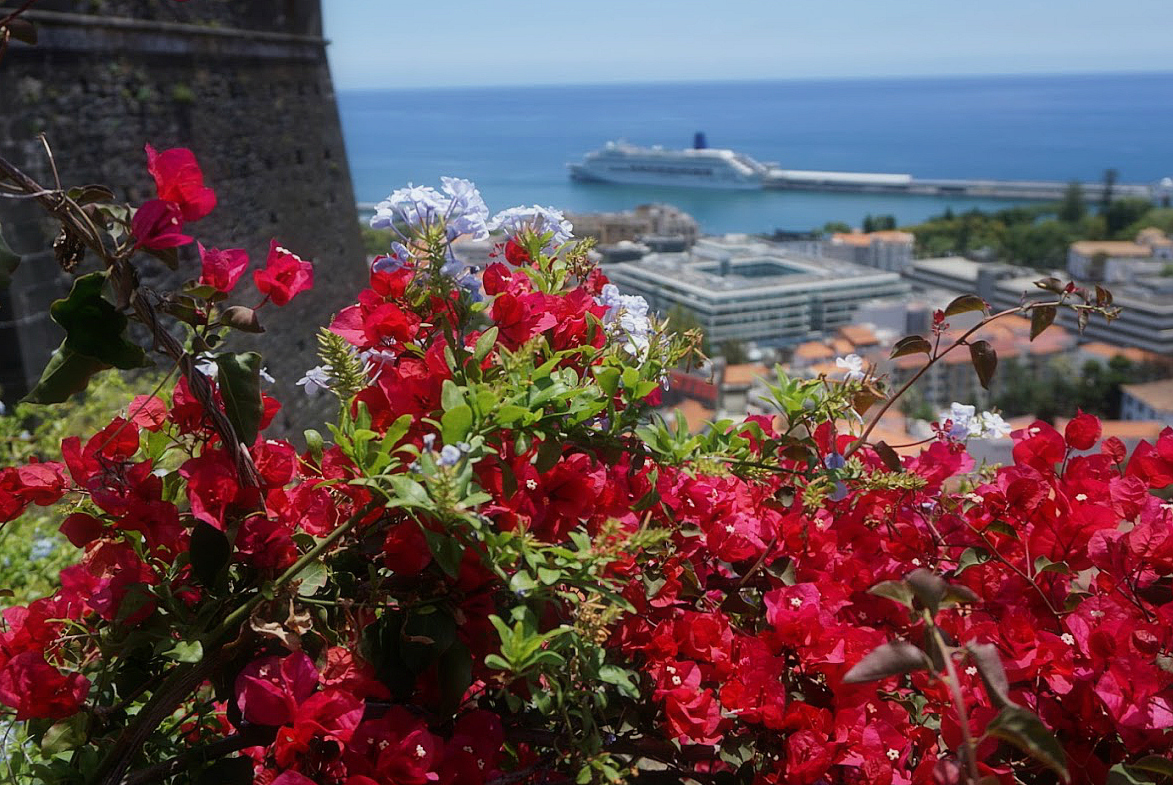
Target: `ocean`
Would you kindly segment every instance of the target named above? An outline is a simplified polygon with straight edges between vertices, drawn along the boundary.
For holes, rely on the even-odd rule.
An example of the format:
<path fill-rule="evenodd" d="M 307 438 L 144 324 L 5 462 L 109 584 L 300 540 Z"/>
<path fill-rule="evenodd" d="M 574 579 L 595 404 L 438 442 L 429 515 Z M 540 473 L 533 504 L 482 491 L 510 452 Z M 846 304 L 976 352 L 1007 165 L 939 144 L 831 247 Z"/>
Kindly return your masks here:
<path fill-rule="evenodd" d="M 902 173 L 923 177 L 1071 180 L 1098 181 L 1106 168 L 1116 168 L 1121 182 L 1150 182 L 1173 174 L 1173 74 L 1083 75 L 827 80 L 677 84 L 636 84 L 358 91 L 339 91 L 338 101 L 357 200 L 374 203 L 408 182 L 437 185 L 440 175 L 463 176 L 476 182 L 492 210 L 533 202 L 572 211 L 613 211 L 653 201 L 674 204 L 692 214 L 709 233 L 811 230 L 833 220 L 859 225 L 866 214 L 893 214 L 901 225 L 913 223 L 945 211 L 1008 206 L 1006 201 L 962 198 L 783 192 L 734 192 L 579 183 L 569 180 L 565 164 L 611 140 L 669 147 L 688 147 L 696 131 L 705 131 L 711 147 L 728 147 L 787 168 Z"/>

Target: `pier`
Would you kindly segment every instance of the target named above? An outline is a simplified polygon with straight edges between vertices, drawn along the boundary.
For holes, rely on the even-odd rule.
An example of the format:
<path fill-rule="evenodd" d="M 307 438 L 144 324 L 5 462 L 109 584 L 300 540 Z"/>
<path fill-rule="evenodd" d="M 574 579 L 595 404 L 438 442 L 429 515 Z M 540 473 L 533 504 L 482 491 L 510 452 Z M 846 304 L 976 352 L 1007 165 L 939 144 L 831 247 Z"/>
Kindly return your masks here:
<path fill-rule="evenodd" d="M 772 168 L 762 179 L 762 188 L 776 190 L 817 191 L 852 193 L 900 194 L 945 197 L 951 196 L 994 199 L 1056 201 L 1064 197 L 1070 183 L 1054 181 L 1027 181 L 972 179 L 926 179 L 900 174 L 791 170 Z M 1173 183 L 1167 178 L 1156 185 L 1115 183 L 1111 190 L 1113 198 L 1131 197 L 1155 200 L 1168 197 L 1173 191 Z M 1105 184 L 1097 183 L 1080 183 L 1085 200 L 1098 202 L 1104 197 Z"/>

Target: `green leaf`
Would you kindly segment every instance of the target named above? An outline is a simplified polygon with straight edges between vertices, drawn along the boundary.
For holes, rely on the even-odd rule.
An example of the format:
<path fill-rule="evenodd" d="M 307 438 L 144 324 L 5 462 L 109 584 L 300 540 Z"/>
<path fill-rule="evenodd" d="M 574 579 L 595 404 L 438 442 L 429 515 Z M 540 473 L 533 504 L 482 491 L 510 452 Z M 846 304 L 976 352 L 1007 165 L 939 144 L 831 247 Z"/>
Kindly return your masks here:
<path fill-rule="evenodd" d="M 521 406 L 511 404 L 507 404 L 500 407 L 496 412 L 495 419 L 500 426 L 509 426 L 526 416 L 530 410 Z"/>
<path fill-rule="evenodd" d="M 327 584 L 329 572 L 325 565 L 319 561 L 314 561 L 309 564 L 295 577 L 301 581 L 297 591 L 300 596 L 313 596 Z"/>
<path fill-rule="evenodd" d="M 906 579 L 907 584 L 920 602 L 926 608 L 935 616 L 938 611 L 941 603 L 945 598 L 949 585 L 939 576 L 924 568 L 918 568 L 908 575 Z"/>
<path fill-rule="evenodd" d="M 446 574 L 454 578 L 460 574 L 460 569 L 464 551 L 464 547 L 453 537 L 433 532 L 426 527 L 421 527 L 430 550 L 437 563 Z"/>
<path fill-rule="evenodd" d="M 451 708 L 458 706 L 466 691 L 473 681 L 473 662 L 471 652 L 465 644 L 457 639 L 441 654 L 437 663 L 437 671 L 442 705 Z"/>
<path fill-rule="evenodd" d="M 462 389 L 452 379 L 445 379 L 442 384 L 441 397 L 441 407 L 445 412 L 465 403 L 465 401 Z"/>
<path fill-rule="evenodd" d="M 558 570 L 545 567 L 539 567 L 537 571 L 539 580 L 546 585 L 552 585 L 562 580 L 562 572 Z"/>
<path fill-rule="evenodd" d="M 1054 771 L 1066 782 L 1070 779 L 1066 766 L 1065 753 L 1053 734 L 1035 714 L 1024 708 L 1014 705 L 1009 705 L 1001 709 L 999 713 L 988 725 L 986 729 L 987 734 L 1007 741 Z"/>
<path fill-rule="evenodd" d="M 474 361 L 479 364 L 486 358 L 496 342 L 499 330 L 497 326 L 493 326 L 484 332 L 477 340 L 474 348 L 473 357 Z"/>
<path fill-rule="evenodd" d="M 1033 282 L 1036 287 L 1059 294 L 1063 293 L 1065 289 L 1065 283 L 1056 277 L 1046 277 Z"/>
<path fill-rule="evenodd" d="M 625 697 L 634 699 L 639 697 L 639 692 L 633 680 L 634 674 L 629 670 L 610 664 L 605 664 L 599 670 L 599 677 L 601 681 L 616 686 Z"/>
<path fill-rule="evenodd" d="M 889 580 L 875 585 L 868 592 L 877 596 L 888 598 L 906 606 L 911 610 L 913 608 L 914 594 L 911 588 L 906 582 Z"/>
<path fill-rule="evenodd" d="M 509 582 L 509 589 L 514 592 L 523 594 L 528 593 L 538 587 L 537 583 L 529 573 L 524 571 L 519 571 L 512 576 Z"/>
<path fill-rule="evenodd" d="M 891 446 L 882 440 L 872 445 L 875 451 L 890 471 L 897 472 L 902 471 L 903 467 L 900 457 Z"/>
<path fill-rule="evenodd" d="M 86 389 L 90 378 L 97 373 L 110 368 L 110 366 L 92 358 L 81 355 L 67 348 L 63 343 L 51 356 L 37 384 L 22 400 L 34 404 L 50 404 L 63 402 L 73 395 Z"/>
<path fill-rule="evenodd" d="M 403 627 L 400 645 L 400 654 L 405 664 L 415 673 L 422 673 L 443 653 L 451 646 L 456 637 L 456 623 L 450 615 L 433 608 L 431 613 L 413 613 L 409 615 Z"/>
<path fill-rule="evenodd" d="M 1040 556 L 1035 559 L 1034 566 L 1035 573 L 1051 572 L 1061 574 L 1070 574 L 1071 571 L 1067 564 L 1062 562 L 1054 562 L 1045 556 Z"/>
<path fill-rule="evenodd" d="M 562 454 L 562 445 L 560 441 L 555 438 L 546 438 L 539 446 L 535 457 L 534 464 L 535 468 L 538 472 L 543 474 L 553 468 L 560 458 Z"/>
<path fill-rule="evenodd" d="M 189 550 L 191 567 L 196 576 L 205 587 L 212 588 L 217 585 L 221 571 L 228 563 L 231 553 L 231 545 L 225 533 L 203 521 L 198 521 L 192 531 Z"/>
<path fill-rule="evenodd" d="M 264 333 L 264 329 L 260 324 L 255 310 L 244 306 L 234 305 L 225 309 L 220 316 L 220 323 L 244 332 L 253 333 Z"/>
<path fill-rule="evenodd" d="M 1152 773 L 1165 777 L 1173 778 L 1173 760 L 1159 755 L 1148 755 L 1130 764 L 1130 768 Z"/>
<path fill-rule="evenodd" d="M 163 656 L 175 661 L 185 663 L 195 663 L 200 661 L 203 656 L 202 642 L 198 641 L 181 641 L 177 643 L 171 648 L 163 652 Z"/>
<path fill-rule="evenodd" d="M 422 485 L 409 477 L 402 475 L 394 475 L 387 478 L 395 492 L 395 497 L 389 505 L 399 507 L 414 507 L 429 508 L 433 506 L 432 501 L 427 492 Z"/>
<path fill-rule="evenodd" d="M 904 674 L 920 670 L 931 670 L 931 663 L 928 657 L 922 650 L 910 643 L 902 641 L 894 641 L 879 646 L 867 655 L 843 676 L 843 683 L 851 684 L 875 681 L 892 676 Z"/>
<path fill-rule="evenodd" d="M 149 364 L 142 348 L 126 339 L 124 334 L 129 319 L 100 295 L 107 278 L 107 272 L 97 272 L 78 277 L 68 296 L 52 303 L 50 310 L 51 318 L 66 330 L 65 346 L 77 353 L 120 369 L 140 368 Z"/>
<path fill-rule="evenodd" d="M 1053 305 L 1042 305 L 1031 308 L 1031 319 L 1030 340 L 1032 341 L 1052 324 L 1056 318 L 1057 310 L 1057 306 Z"/>
<path fill-rule="evenodd" d="M 218 383 L 226 414 L 238 437 L 245 446 L 251 446 L 257 437 L 263 412 L 260 383 L 261 356 L 255 352 L 237 353 L 226 352 L 214 356 L 218 369 Z"/>
<path fill-rule="evenodd" d="M 304 431 L 304 438 L 308 452 L 315 461 L 320 463 L 322 459 L 324 450 L 324 439 L 319 431 L 312 429 L 308 429 Z"/>
<path fill-rule="evenodd" d="M 4 288 L 10 285 L 12 276 L 20 262 L 20 257 L 12 251 L 3 238 L 2 227 L 0 225 L 0 289 Z"/>
<path fill-rule="evenodd" d="M 985 686 L 987 694 L 994 705 L 1000 708 L 1013 704 L 1009 697 L 1009 683 L 1003 667 L 997 647 L 993 644 L 982 644 L 970 643 L 966 647 Z"/>
<path fill-rule="evenodd" d="M 1143 775 L 1133 767 L 1121 763 L 1113 766 L 1109 771 L 1106 781 L 1106 785 L 1153 785 L 1153 781 L 1150 777 Z"/>
<path fill-rule="evenodd" d="M 918 353 L 922 353 L 928 355 L 932 353 L 932 344 L 922 336 L 916 335 L 905 337 L 896 342 L 890 355 L 890 359 L 894 359 L 899 357 Z"/>
<path fill-rule="evenodd" d="M 991 344 L 983 339 L 970 344 L 970 350 L 971 360 L 983 388 L 988 390 L 997 365 L 997 355 Z"/>
<path fill-rule="evenodd" d="M 466 439 L 472 427 L 473 421 L 472 407 L 462 403 L 446 411 L 441 418 L 441 438 L 445 444 L 454 445 Z"/>
<path fill-rule="evenodd" d="M 970 567 L 983 564 L 992 558 L 989 553 L 983 549 L 970 547 L 964 550 L 958 559 L 957 566 L 953 573 L 955 577 Z"/>
<path fill-rule="evenodd" d="M 45 732 L 41 742 L 41 750 L 47 756 L 53 756 L 76 748 L 85 743 L 88 714 L 81 712 L 67 719 L 55 723 Z"/>
<path fill-rule="evenodd" d="M 944 310 L 944 316 L 948 317 L 968 312 L 978 311 L 989 312 L 985 302 L 981 297 L 971 294 L 966 294 L 955 298 Z"/>
<path fill-rule="evenodd" d="M 620 369 L 613 367 L 600 367 L 595 369 L 594 373 L 598 384 L 601 390 L 609 397 L 613 397 L 616 393 L 618 389 L 621 374 Z"/>

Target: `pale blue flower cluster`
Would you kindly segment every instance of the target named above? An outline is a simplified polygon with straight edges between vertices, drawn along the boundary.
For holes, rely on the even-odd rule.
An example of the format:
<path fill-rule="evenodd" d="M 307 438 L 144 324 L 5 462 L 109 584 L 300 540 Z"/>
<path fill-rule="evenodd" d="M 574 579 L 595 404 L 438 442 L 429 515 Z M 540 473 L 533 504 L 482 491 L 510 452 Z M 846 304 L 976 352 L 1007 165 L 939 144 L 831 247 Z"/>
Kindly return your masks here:
<path fill-rule="evenodd" d="M 372 265 L 373 272 L 393 272 L 399 269 L 409 262 L 411 258 L 410 252 L 405 245 L 399 242 L 392 242 L 390 248 L 390 253 L 384 256 L 378 257 Z"/>
<path fill-rule="evenodd" d="M 648 304 L 642 296 L 621 294 L 614 284 L 605 284 L 597 303 L 608 307 L 602 319 L 611 333 L 624 340 L 623 348 L 629 354 L 635 357 L 642 357 L 648 350 L 651 324 L 648 314 Z"/>
<path fill-rule="evenodd" d="M 548 233 L 553 234 L 546 246 L 546 250 L 550 251 L 569 241 L 572 236 L 573 226 L 564 216 L 562 212 L 554 208 L 534 205 L 530 207 L 518 206 L 500 212 L 489 221 L 488 226 L 490 230 L 502 229 L 512 237 L 528 232 L 540 237 Z"/>
<path fill-rule="evenodd" d="M 449 239 L 468 234 L 475 240 L 485 240 L 490 232 L 487 223 L 489 211 L 478 190 L 470 181 L 457 178 L 441 177 L 442 186 L 439 191 L 431 187 L 410 185 L 395 191 L 385 200 L 377 204 L 369 225 L 373 228 L 398 228 L 397 224 L 406 225 L 408 231 L 423 231 L 442 223 Z"/>

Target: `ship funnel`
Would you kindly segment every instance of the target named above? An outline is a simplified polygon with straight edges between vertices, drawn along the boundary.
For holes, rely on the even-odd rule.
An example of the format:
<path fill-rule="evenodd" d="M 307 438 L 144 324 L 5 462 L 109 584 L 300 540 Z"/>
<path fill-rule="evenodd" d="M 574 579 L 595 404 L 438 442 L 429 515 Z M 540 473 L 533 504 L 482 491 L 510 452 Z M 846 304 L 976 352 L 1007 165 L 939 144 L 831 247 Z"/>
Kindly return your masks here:
<path fill-rule="evenodd" d="M 694 136 L 694 149 L 707 149 L 707 144 L 706 137 L 704 131 L 697 131 Z"/>

